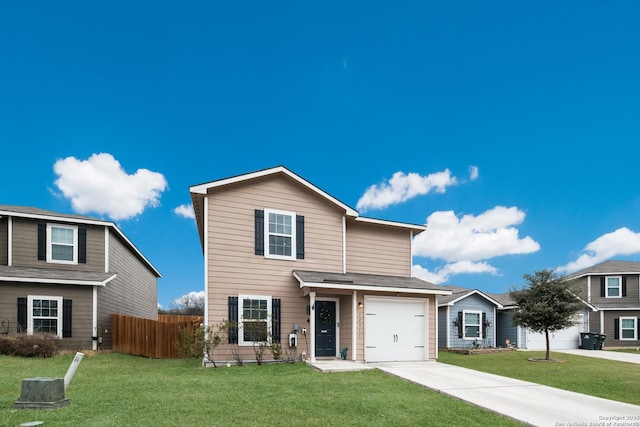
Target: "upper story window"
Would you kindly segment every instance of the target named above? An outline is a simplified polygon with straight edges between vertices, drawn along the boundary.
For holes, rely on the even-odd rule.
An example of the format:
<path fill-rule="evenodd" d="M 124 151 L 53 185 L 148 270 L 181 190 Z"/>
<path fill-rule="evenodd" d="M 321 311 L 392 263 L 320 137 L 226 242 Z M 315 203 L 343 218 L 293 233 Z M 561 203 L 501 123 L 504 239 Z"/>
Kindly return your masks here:
<path fill-rule="evenodd" d="M 606 294 L 605 294 L 607 298 L 620 298 L 622 295 L 622 278 L 619 276 L 610 276 L 606 278 Z"/>
<path fill-rule="evenodd" d="M 291 259 L 295 259 L 295 213 L 292 212 L 278 211 L 266 209 L 265 214 L 266 225 L 265 230 L 265 256 L 270 257 L 284 258 Z"/>
<path fill-rule="evenodd" d="M 481 326 L 482 312 L 478 311 L 469 311 L 465 310 L 463 313 L 463 322 L 464 339 L 473 339 L 482 338 L 482 330 Z"/>
<path fill-rule="evenodd" d="M 270 258 L 283 259 L 287 260 L 304 259 L 304 217 L 293 212 L 272 209 L 256 210 L 255 211 L 255 254 Z"/>
<path fill-rule="evenodd" d="M 87 229 L 83 227 L 53 223 L 39 223 L 37 229 L 38 229 L 37 246 L 37 260 L 46 261 L 52 263 L 77 264 L 83 264 L 87 262 Z"/>
<path fill-rule="evenodd" d="M 77 264 L 78 260 L 77 241 L 78 229 L 74 226 L 64 226 L 52 224 L 48 224 L 47 229 L 47 261 L 49 262 Z"/>

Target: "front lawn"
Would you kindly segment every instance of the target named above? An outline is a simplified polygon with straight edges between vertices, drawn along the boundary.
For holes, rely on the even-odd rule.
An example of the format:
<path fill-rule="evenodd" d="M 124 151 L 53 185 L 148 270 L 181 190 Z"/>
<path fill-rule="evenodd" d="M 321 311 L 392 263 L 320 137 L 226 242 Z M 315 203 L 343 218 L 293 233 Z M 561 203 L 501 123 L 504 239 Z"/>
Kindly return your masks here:
<path fill-rule="evenodd" d="M 361 425 L 365 426 L 408 425 L 422 426 L 463 425 L 515 426 L 520 424 L 512 420 L 421 387 L 376 370 L 344 373 L 320 373 L 301 363 L 237 367 L 201 368 L 199 360 L 158 360 L 115 354 L 102 354 L 98 356 L 86 356 L 82 361 L 66 393 L 72 405 L 58 410 L 13 410 L 13 403 L 20 398 L 21 379 L 39 377 L 64 377 L 74 355 L 42 359 L 29 359 L 0 356 L 0 426 L 13 426 L 38 420 L 49 426 L 116 426 L 130 425 L 145 426 L 220 425 L 249 426 L 253 425 L 294 426 Z"/>
<path fill-rule="evenodd" d="M 551 359 L 561 359 L 564 363 L 532 362 L 526 359 L 531 358 L 544 358 L 544 352 L 517 351 L 489 354 L 473 355 L 457 354 L 440 350 L 438 361 L 440 362 L 528 381 L 581 393 L 633 404 L 640 405 L 640 366 L 636 364 L 606 360 L 560 353 L 551 353 Z"/>

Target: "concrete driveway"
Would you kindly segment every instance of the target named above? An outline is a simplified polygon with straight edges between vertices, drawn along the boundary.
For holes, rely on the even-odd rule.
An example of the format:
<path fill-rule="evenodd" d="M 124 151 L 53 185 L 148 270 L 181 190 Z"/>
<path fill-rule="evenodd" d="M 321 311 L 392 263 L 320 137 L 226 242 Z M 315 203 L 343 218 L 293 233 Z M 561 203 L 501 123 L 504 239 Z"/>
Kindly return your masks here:
<path fill-rule="evenodd" d="M 579 425 L 590 426 L 622 425 L 640 426 L 640 406 L 618 402 L 523 381 L 435 362 L 383 362 L 367 364 L 383 371 L 420 385 L 504 415 L 513 419 L 535 426 L 553 427 Z"/>
<path fill-rule="evenodd" d="M 640 364 L 640 354 L 634 354 L 630 353 L 600 350 L 571 349 L 572 350 L 552 350 L 552 352 L 556 352 L 576 355 L 596 358 L 612 360 L 624 362 Z"/>

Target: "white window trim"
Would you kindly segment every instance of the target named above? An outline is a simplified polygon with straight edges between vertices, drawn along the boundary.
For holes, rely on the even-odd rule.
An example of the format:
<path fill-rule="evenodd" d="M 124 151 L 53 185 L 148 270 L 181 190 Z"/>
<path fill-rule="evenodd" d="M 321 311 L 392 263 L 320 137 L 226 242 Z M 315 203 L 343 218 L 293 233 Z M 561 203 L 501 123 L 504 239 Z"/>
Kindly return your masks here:
<path fill-rule="evenodd" d="M 46 233 L 47 240 L 46 245 L 47 243 L 47 262 L 49 263 L 70 264 L 74 265 L 78 264 L 78 227 L 69 225 L 53 224 L 49 223 L 47 226 L 47 235 Z M 52 234 L 52 228 L 56 227 L 54 228 L 73 229 L 73 261 L 59 260 L 53 259 L 52 248 L 53 243 L 51 238 Z"/>
<path fill-rule="evenodd" d="M 476 310 L 463 310 L 463 320 L 462 324 L 463 332 L 463 340 L 479 340 L 483 339 L 482 313 L 482 311 Z M 478 337 L 466 337 L 466 313 L 473 314 L 479 314 L 479 321 L 478 325 L 479 327 Z M 470 326 L 475 326 L 474 324 Z"/>
<path fill-rule="evenodd" d="M 628 316 L 626 317 L 620 317 L 619 320 L 619 340 L 622 341 L 634 341 L 638 340 L 637 332 L 638 328 L 638 317 Z M 623 338 L 623 327 L 622 329 L 623 320 L 633 320 L 634 322 L 633 333 L 634 334 L 633 338 Z"/>
<path fill-rule="evenodd" d="M 622 298 L 622 276 L 606 276 L 605 279 L 605 298 Z M 610 286 L 609 285 L 609 279 L 615 279 L 617 278 L 618 280 L 618 295 L 616 296 L 610 296 L 609 293 Z M 613 288 L 615 287 L 610 287 Z"/>
<path fill-rule="evenodd" d="M 30 335 L 34 333 L 34 328 L 33 323 L 34 319 L 33 312 L 33 300 L 56 300 L 58 304 L 57 329 L 57 336 L 62 339 L 62 334 L 63 298 L 55 296 L 48 296 L 28 295 L 27 302 L 27 331 Z"/>
<path fill-rule="evenodd" d="M 292 260 L 296 260 L 296 242 L 296 214 L 295 212 L 272 209 L 264 208 L 264 254 L 265 258 Z M 269 214 L 277 214 L 286 215 L 291 217 L 291 235 L 284 235 L 291 237 L 291 256 L 272 254 L 269 251 L 269 237 L 272 233 L 269 233 Z M 280 234 L 274 233 L 274 235 L 283 235 Z"/>
<path fill-rule="evenodd" d="M 267 337 L 269 341 L 272 334 L 272 297 L 263 295 L 238 295 L 238 346 L 252 346 L 260 343 L 260 341 L 244 341 L 244 335 L 242 330 L 243 320 L 244 322 L 243 313 L 243 299 L 252 299 L 267 300 Z"/>

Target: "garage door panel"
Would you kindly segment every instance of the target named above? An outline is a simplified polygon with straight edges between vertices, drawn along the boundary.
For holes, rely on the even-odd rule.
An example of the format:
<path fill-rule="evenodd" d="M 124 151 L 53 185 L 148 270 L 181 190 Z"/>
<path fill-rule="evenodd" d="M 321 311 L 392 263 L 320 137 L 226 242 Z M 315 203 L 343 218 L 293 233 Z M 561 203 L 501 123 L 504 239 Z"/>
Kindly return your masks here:
<path fill-rule="evenodd" d="M 387 300 L 382 301 L 368 300 L 366 304 L 365 321 L 365 360 L 369 362 L 380 361 L 394 361 L 425 360 L 426 329 L 425 302 L 408 301 L 402 299 L 392 300 Z"/>

